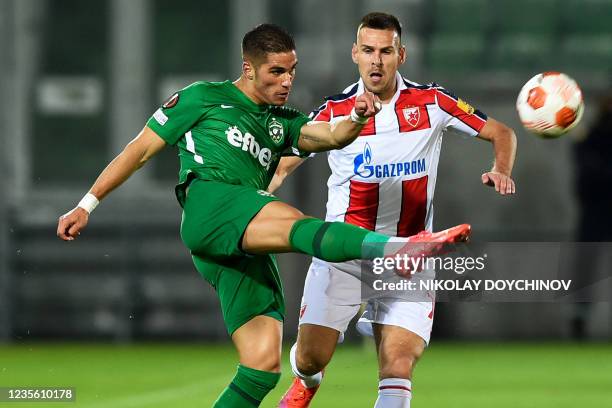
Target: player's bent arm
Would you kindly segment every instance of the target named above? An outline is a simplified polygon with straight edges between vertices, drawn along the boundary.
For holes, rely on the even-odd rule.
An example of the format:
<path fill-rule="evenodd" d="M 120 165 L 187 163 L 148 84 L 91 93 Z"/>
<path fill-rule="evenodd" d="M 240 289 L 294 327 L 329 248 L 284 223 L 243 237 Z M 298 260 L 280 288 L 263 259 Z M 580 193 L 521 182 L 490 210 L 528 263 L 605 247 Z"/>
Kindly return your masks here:
<path fill-rule="evenodd" d="M 374 116 L 380 110 L 382 106 L 378 97 L 369 91 L 366 91 L 355 99 L 355 105 L 350 115 L 344 119 L 333 123 L 312 121 L 302 126 L 298 141 L 298 146 L 302 151 L 311 152 L 319 152 L 342 148 L 348 145 L 357 138 L 363 127 L 370 117 Z"/>
<path fill-rule="evenodd" d="M 495 159 L 492 170 L 482 175 L 482 179 L 483 183 L 495 187 L 496 190 L 502 194 L 511 194 L 515 192 L 514 180 L 510 179 L 515 160 L 517 145 L 517 141 L 516 136 L 513 130 L 504 124 L 490 117 L 489 117 L 485 125 L 477 136 L 481 139 L 489 141 L 493 144 Z"/>
<path fill-rule="evenodd" d="M 114 158 L 102 172 L 97 179 L 89 192 L 95 196 L 100 201 L 113 190 L 119 186 L 129 178 L 134 172 L 140 168 L 152 157 L 164 148 L 166 144 L 164 140 L 151 129 L 145 126 L 138 136 L 128 143 L 122 152 Z"/>
<path fill-rule="evenodd" d="M 298 144 L 300 150 L 308 152 L 320 152 L 343 148 L 353 142 L 357 137 L 361 131 L 363 125 L 353 121 L 349 118 L 334 123 L 324 122 L 309 122 L 302 126 Z"/>
<path fill-rule="evenodd" d="M 268 192 L 272 193 L 276 191 L 281 185 L 284 181 L 286 177 L 295 171 L 306 159 L 295 156 L 282 157 L 277 167 L 274 175 L 267 189 Z"/>
<path fill-rule="evenodd" d="M 148 160 L 165 147 L 166 142 L 150 128 L 145 127 L 136 138 L 131 141 L 118 156 L 113 159 L 101 173 L 83 200 L 72 210 L 60 217 L 58 223 L 57 236 L 66 241 L 74 240 L 79 235 L 81 230 L 87 225 L 90 211 L 82 203 L 95 201 L 97 206 L 97 201 L 102 199 L 129 178 L 133 173 L 144 165 Z"/>

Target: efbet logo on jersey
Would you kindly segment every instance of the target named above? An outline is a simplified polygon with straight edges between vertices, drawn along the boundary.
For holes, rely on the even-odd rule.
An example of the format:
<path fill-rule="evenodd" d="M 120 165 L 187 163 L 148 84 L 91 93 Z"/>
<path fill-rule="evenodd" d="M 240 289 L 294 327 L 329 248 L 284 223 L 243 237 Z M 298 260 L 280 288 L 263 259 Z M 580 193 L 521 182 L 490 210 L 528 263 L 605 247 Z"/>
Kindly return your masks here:
<path fill-rule="evenodd" d="M 271 121 L 268 126 L 269 134 L 269 135 L 271 139 L 275 144 L 279 145 L 282 143 L 283 139 L 284 132 L 282 124 L 275 118 L 272 118 Z"/>
<path fill-rule="evenodd" d="M 425 158 L 420 159 L 407 162 L 402 162 L 371 165 L 373 156 L 371 146 L 367 143 L 366 143 L 362 154 L 357 155 L 354 160 L 354 174 L 355 174 L 363 178 L 368 178 L 372 177 L 379 178 L 397 177 L 426 172 L 426 167 Z"/>
<path fill-rule="evenodd" d="M 268 170 L 272 159 L 272 151 L 268 148 L 262 148 L 256 140 L 254 136 L 247 132 L 244 134 L 235 126 L 230 126 L 225 132 L 228 141 L 231 145 L 249 153 L 254 158 L 258 160 L 262 167 Z"/>

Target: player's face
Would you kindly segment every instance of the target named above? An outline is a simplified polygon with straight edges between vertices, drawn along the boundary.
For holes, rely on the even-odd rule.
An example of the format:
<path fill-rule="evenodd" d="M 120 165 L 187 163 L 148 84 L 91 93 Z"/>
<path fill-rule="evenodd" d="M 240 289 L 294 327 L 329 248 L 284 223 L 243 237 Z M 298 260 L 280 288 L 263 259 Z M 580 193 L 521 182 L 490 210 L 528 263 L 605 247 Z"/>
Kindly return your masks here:
<path fill-rule="evenodd" d="M 357 42 L 353 45 L 352 54 L 353 61 L 358 65 L 360 75 L 367 89 L 372 92 L 378 95 L 382 101 L 389 100 L 395 92 L 396 88 L 396 78 L 395 76 L 399 66 L 405 61 L 405 49 L 401 46 L 399 37 L 394 30 L 383 30 L 364 27 L 359 30 L 357 37 Z"/>
<path fill-rule="evenodd" d="M 292 87 L 292 83 L 295 77 L 297 58 L 295 51 L 280 53 L 268 53 L 265 60 L 254 68 L 254 72 L 253 81 L 255 97 L 262 103 L 273 105 L 284 105 L 287 101 Z"/>

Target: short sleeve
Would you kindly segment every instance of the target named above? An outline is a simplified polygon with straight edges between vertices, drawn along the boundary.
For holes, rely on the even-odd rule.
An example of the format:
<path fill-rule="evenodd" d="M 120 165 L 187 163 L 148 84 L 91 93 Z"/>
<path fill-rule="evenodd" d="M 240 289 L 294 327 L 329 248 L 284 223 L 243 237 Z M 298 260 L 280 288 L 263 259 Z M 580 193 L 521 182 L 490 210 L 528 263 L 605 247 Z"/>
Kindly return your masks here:
<path fill-rule="evenodd" d="M 147 126 L 157 133 L 163 139 L 170 145 L 175 145 L 182 136 L 194 126 L 202 116 L 204 111 L 205 87 L 203 83 L 195 83 L 179 91 L 171 96 L 151 117 L 147 122 Z"/>
<path fill-rule="evenodd" d="M 332 105 L 328 99 L 324 104 L 320 105 L 317 109 L 315 109 L 311 112 L 309 116 L 311 120 L 316 121 L 324 121 L 329 122 L 331 118 L 332 114 L 332 108 L 331 110 Z"/>
<path fill-rule="evenodd" d="M 474 108 L 469 104 L 441 87 L 436 90 L 436 102 L 444 114 L 444 128 L 451 128 L 460 133 L 472 136 L 478 135 L 486 123 L 488 116 L 479 110 Z"/>

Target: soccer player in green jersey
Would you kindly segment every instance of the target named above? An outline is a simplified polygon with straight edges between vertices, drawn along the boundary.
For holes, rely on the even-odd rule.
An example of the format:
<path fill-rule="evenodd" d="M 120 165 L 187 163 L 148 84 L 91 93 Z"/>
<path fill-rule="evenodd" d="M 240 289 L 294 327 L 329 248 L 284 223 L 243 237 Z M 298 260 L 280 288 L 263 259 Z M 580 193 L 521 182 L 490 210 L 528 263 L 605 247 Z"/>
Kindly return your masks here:
<path fill-rule="evenodd" d="M 263 24 L 246 33 L 242 43 L 243 62 L 241 77 L 234 82 L 197 82 L 176 93 L 155 112 L 139 135 L 105 168 L 89 191 L 74 209 L 59 218 L 57 235 L 66 242 L 75 239 L 87 224 L 90 213 L 101 200 L 168 144 L 178 146 L 181 167 L 175 195 L 184 210 L 180 236 L 191 252 L 196 269 L 215 289 L 219 297 L 226 327 L 239 354 L 240 363 L 234 378 L 215 403 L 215 407 L 238 407 L 257 406 L 280 379 L 282 323 L 285 311 L 282 287 L 273 252 L 303 252 L 332 262 L 382 256 L 385 249 L 373 250 L 366 243 L 389 243 L 389 237 L 344 223 L 327 223 L 305 215 L 265 191 L 284 152 L 300 155 L 344 147 L 357 137 L 368 118 L 376 114 L 381 107 L 377 97 L 368 91 L 357 98 L 350 116 L 334 124 L 312 122 L 300 112 L 283 106 L 287 101 L 295 74 L 297 58 L 293 39 L 285 30 L 275 25 Z M 439 234 L 421 234 L 413 240 L 451 242 L 468 238 L 469 226 L 460 226 Z"/>

